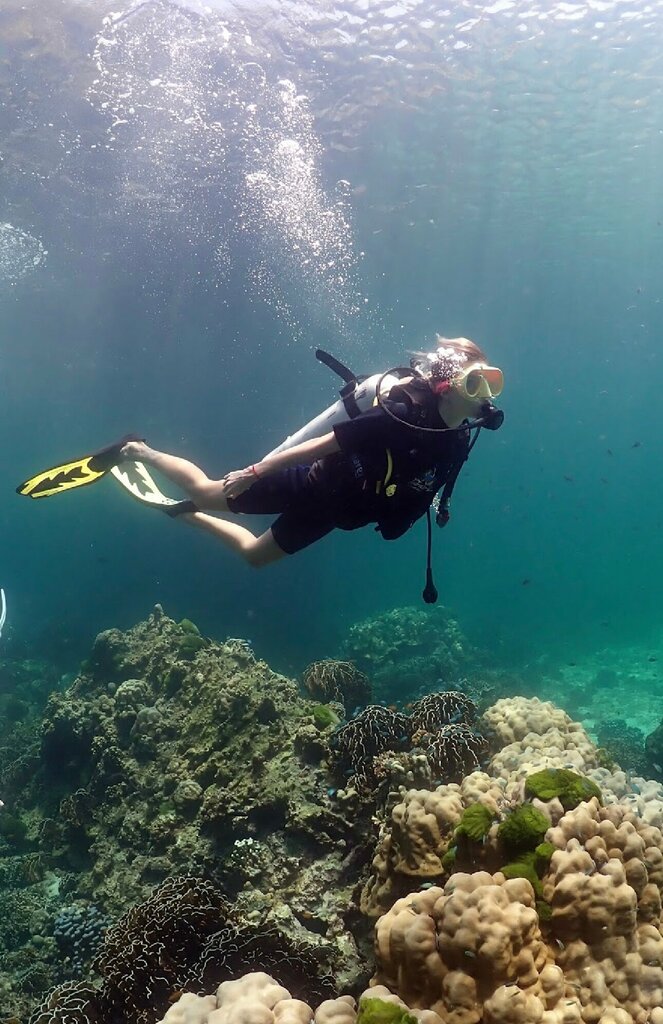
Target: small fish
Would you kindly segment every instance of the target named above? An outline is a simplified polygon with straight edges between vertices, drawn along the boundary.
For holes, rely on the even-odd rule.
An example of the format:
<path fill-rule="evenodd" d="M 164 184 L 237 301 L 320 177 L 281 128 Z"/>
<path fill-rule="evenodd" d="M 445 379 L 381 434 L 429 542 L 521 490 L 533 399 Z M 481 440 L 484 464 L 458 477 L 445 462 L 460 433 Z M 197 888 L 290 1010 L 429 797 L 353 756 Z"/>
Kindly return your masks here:
<path fill-rule="evenodd" d="M 600 477 L 600 482 L 604 484 L 608 484 L 608 479 L 604 477 Z"/>
<path fill-rule="evenodd" d="M 648 657 L 648 662 L 652 663 L 658 661 L 658 657 L 653 655 L 652 655 Z"/>
<path fill-rule="evenodd" d="M 327 794 L 330 798 L 336 795 L 336 789 L 331 787 L 327 789 Z"/>
<path fill-rule="evenodd" d="M 632 450 L 633 449 L 641 447 L 641 444 L 643 444 L 639 441 L 635 441 L 631 446 Z"/>
<path fill-rule="evenodd" d="M 605 450 L 609 456 L 613 456 L 613 451 L 609 448 Z"/>
<path fill-rule="evenodd" d="M 659 773 L 663 771 L 663 770 L 659 764 L 652 762 L 653 768 Z"/>
<path fill-rule="evenodd" d="M 567 665 L 571 667 L 576 667 L 577 663 L 574 661 L 570 661 L 566 663 L 568 664 Z"/>
<path fill-rule="evenodd" d="M 531 582 L 530 578 L 524 578 L 521 582 L 522 587 L 523 586 L 529 586 Z"/>
<path fill-rule="evenodd" d="M 573 477 L 569 475 L 564 475 L 563 478 L 566 482 L 573 483 L 575 482 Z"/>

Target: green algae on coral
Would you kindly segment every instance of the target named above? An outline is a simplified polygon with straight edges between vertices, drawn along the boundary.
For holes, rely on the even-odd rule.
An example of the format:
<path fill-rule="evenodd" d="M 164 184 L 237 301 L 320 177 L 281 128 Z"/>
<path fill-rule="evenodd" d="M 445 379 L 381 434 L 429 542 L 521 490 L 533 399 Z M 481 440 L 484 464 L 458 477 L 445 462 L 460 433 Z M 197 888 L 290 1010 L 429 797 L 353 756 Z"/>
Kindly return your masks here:
<path fill-rule="evenodd" d="M 536 902 L 536 908 L 540 923 L 542 923 L 551 921 L 552 917 L 552 908 L 549 902 L 539 898 Z"/>
<path fill-rule="evenodd" d="M 457 846 L 451 846 L 441 859 L 441 864 L 444 871 L 450 874 L 453 873 L 455 865 L 457 853 Z"/>
<path fill-rule="evenodd" d="M 530 797 L 536 797 L 543 801 L 548 801 L 558 797 L 565 811 L 572 810 L 582 802 L 595 797 L 602 803 L 602 796 L 600 788 L 591 780 L 565 768 L 548 768 L 533 774 L 527 777 L 525 787 L 526 794 Z"/>
<path fill-rule="evenodd" d="M 551 858 L 556 849 L 554 845 L 548 842 L 543 842 L 537 846 L 534 852 L 534 865 L 540 877 L 548 869 Z"/>
<path fill-rule="evenodd" d="M 508 879 L 523 878 L 530 882 L 536 896 L 543 897 L 543 890 L 541 881 L 530 859 L 526 855 L 523 859 L 506 864 L 500 868 L 501 873 Z"/>
<path fill-rule="evenodd" d="M 206 647 L 206 642 L 200 634 L 187 632 L 178 647 L 178 658 L 186 660 L 192 660 L 200 650 Z"/>
<path fill-rule="evenodd" d="M 456 835 L 465 835 L 470 839 L 477 842 L 483 839 L 489 831 L 494 817 L 490 810 L 484 805 L 478 802 L 470 805 L 465 809 L 456 830 Z"/>
<path fill-rule="evenodd" d="M 533 851 L 543 840 L 546 832 L 550 826 L 550 822 L 543 813 L 530 804 L 523 804 L 510 813 L 500 825 L 498 829 L 498 836 L 507 852 L 511 855 L 516 856 L 524 852 Z"/>
<path fill-rule="evenodd" d="M 417 1024 L 416 1018 L 404 1007 L 392 1002 L 378 998 L 365 997 L 360 1000 L 356 1024 Z"/>
<path fill-rule="evenodd" d="M 339 717 L 329 705 L 325 704 L 318 704 L 313 706 L 312 713 L 313 720 L 315 725 L 318 730 L 323 731 L 329 727 L 338 725 L 340 721 Z"/>
<path fill-rule="evenodd" d="M 179 628 L 184 632 L 191 635 L 200 636 L 200 631 L 196 625 L 191 620 L 187 618 L 183 618 L 178 624 Z"/>

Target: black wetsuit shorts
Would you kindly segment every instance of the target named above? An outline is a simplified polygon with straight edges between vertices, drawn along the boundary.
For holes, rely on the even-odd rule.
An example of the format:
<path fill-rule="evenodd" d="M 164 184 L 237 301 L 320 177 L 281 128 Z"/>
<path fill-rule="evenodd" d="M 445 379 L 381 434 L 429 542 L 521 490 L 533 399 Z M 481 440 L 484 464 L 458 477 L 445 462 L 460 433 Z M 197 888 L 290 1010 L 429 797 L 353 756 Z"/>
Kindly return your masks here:
<path fill-rule="evenodd" d="M 271 528 L 276 543 L 287 554 L 292 554 L 314 543 L 333 530 L 336 525 L 334 518 L 311 479 L 309 466 L 293 466 L 257 479 L 252 486 L 236 498 L 228 500 L 228 507 L 234 513 L 261 514 L 279 514 Z"/>

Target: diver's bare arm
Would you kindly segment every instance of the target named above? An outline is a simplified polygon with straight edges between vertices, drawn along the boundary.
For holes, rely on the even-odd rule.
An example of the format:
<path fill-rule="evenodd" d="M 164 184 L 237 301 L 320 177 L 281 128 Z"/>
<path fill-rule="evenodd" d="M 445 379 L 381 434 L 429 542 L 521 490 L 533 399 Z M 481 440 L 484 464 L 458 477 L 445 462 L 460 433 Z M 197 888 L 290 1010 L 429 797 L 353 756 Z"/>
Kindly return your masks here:
<path fill-rule="evenodd" d="M 289 449 L 268 457 L 254 466 L 258 476 L 262 476 L 295 465 L 307 465 L 325 456 L 340 451 L 339 446 L 333 431 L 320 438 L 315 438 L 301 443 Z"/>
<path fill-rule="evenodd" d="M 228 473 L 222 480 L 224 498 L 236 498 L 250 487 L 258 479 L 288 467 L 296 465 L 308 465 L 320 458 L 340 450 L 339 446 L 334 433 L 330 432 L 322 437 L 306 441 L 287 450 L 266 458 L 254 465 L 246 468 Z"/>

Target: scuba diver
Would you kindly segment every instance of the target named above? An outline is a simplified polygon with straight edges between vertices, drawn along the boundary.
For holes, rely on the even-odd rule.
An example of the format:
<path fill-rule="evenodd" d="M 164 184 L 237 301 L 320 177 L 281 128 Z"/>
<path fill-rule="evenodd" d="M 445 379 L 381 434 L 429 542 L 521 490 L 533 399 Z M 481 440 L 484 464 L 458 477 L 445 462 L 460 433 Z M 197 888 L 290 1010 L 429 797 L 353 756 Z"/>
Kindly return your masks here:
<path fill-rule="evenodd" d="M 414 356 L 408 368 L 400 367 L 366 378 L 358 377 L 331 356 L 318 349 L 316 356 L 345 380 L 340 400 L 256 463 L 214 480 L 191 461 L 153 449 L 133 434 L 96 454 L 37 475 L 16 490 L 36 498 L 96 480 L 109 471 L 136 497 L 212 535 L 254 567 L 262 567 L 306 548 L 335 529 L 352 530 L 371 524 L 387 541 L 399 538 L 425 513 L 428 518 L 427 582 L 423 597 L 429 604 L 438 599 L 431 573 L 431 504 L 436 508 L 436 523 L 443 527 L 449 520 L 451 491 L 482 427 L 493 430 L 501 426 L 504 414 L 491 403 L 503 391 L 503 371 L 490 365 L 478 345 L 466 338 L 446 339 L 437 334 L 435 351 Z M 239 523 L 210 513 L 271 514 L 278 516 L 269 529 L 258 536 Z M 163 496 L 145 466 L 156 470 L 188 495 L 184 501 Z"/>

